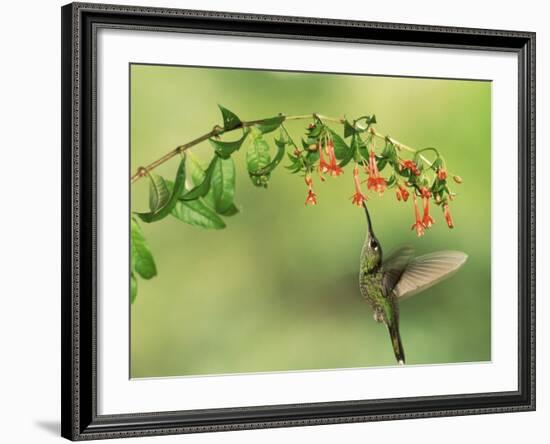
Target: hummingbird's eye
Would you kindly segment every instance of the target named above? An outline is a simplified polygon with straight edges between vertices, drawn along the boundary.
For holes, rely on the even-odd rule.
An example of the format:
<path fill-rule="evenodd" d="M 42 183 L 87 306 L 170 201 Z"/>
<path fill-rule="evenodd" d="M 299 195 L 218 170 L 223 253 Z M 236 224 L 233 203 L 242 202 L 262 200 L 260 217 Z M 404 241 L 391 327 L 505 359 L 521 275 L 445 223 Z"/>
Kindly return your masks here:
<path fill-rule="evenodd" d="M 378 245 L 377 241 L 373 239 L 373 240 L 370 241 L 370 245 L 371 249 L 376 250 L 378 249 Z"/>

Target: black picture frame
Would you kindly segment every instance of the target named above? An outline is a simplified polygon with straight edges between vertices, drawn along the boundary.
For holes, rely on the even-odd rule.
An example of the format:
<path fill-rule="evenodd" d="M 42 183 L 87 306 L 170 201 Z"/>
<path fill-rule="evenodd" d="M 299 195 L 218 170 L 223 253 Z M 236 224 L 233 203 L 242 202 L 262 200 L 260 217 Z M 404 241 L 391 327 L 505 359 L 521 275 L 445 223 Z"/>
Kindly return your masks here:
<path fill-rule="evenodd" d="M 535 33 L 311 18 L 274 16 L 95 4 L 73 3 L 62 7 L 62 79 L 62 305 L 62 437 L 78 440 L 339 423 L 524 411 L 535 410 Z M 97 414 L 96 347 L 96 180 L 97 174 L 95 136 L 95 38 L 98 27 L 153 30 L 346 42 L 512 52 L 517 55 L 519 70 L 519 112 L 518 151 L 519 166 L 518 297 L 519 302 L 518 345 L 518 391 L 376 400 L 333 402 L 184 411 L 156 412 L 102 416 Z"/>

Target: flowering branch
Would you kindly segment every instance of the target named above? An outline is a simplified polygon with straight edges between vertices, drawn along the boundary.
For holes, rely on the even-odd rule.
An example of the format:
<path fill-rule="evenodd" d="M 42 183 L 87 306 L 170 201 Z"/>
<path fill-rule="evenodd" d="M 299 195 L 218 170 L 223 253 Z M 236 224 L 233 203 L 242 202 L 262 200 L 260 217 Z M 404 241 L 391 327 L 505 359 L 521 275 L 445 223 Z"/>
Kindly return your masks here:
<path fill-rule="evenodd" d="M 131 176 L 131 182 L 133 183 L 145 176 L 150 172 L 167 161 L 178 155 L 183 153 L 190 148 L 199 144 L 213 137 L 219 137 L 223 134 L 243 128 L 247 128 L 268 123 L 281 118 L 281 126 L 290 139 L 290 136 L 282 124 L 283 121 L 303 120 L 315 118 L 319 118 L 325 121 L 329 121 L 342 124 L 345 120 L 326 116 L 322 116 L 315 113 L 310 114 L 288 116 L 280 115 L 274 117 L 250 121 L 241 121 L 239 125 L 228 129 L 218 125 L 215 125 L 212 130 L 187 143 L 178 146 L 160 158 L 145 167 L 139 167 L 133 176 Z"/>
<path fill-rule="evenodd" d="M 313 114 L 285 116 L 281 115 L 274 117 L 249 121 L 242 121 L 240 125 L 228 130 L 216 124 L 212 130 L 182 145 L 178 146 L 160 158 L 145 167 L 139 167 L 135 173 L 131 177 L 132 184 L 143 177 L 147 176 L 147 173 L 153 170 L 167 161 L 193 147 L 213 137 L 218 137 L 225 133 L 244 128 L 252 127 L 256 125 L 260 125 L 278 118 L 282 118 L 282 121 L 309 120 L 317 118 L 323 121 L 345 124 L 346 120 L 343 118 L 337 118 L 311 113 Z M 414 153 L 418 151 L 388 136 L 384 136 L 372 127 L 369 128 L 372 135 L 381 139 L 387 139 L 393 143 L 398 150 L 402 150 Z M 281 126 L 292 145 L 297 148 L 285 126 L 281 122 Z M 421 155 L 420 157 L 426 164 L 431 165 L 430 161 Z M 356 125 L 358 130 L 366 130 L 359 125 Z"/>
<path fill-rule="evenodd" d="M 352 204 L 362 208 L 371 191 L 382 196 L 387 189 L 395 189 L 397 202 L 407 202 L 411 192 L 415 219 L 412 228 L 419 237 L 436 222 L 430 213 L 430 201 L 442 208 L 448 228 L 454 228 L 449 205 L 456 195 L 449 188 L 446 162 L 435 147 L 415 149 L 377 131 L 373 126 L 377 123 L 375 115 L 367 115 L 351 120 L 320 115 L 316 113 L 288 116 L 282 115 L 256 120 L 244 121 L 231 111 L 221 106 L 222 125 L 217 125 L 201 136 L 174 149 L 145 167 L 140 167 L 131 177 L 132 184 L 144 177 L 148 177 L 150 186 L 149 212 L 143 213 L 134 212 L 132 216 L 132 266 L 131 277 L 132 299 L 137 293 L 136 273 L 147 280 L 156 275 L 155 264 L 137 220 L 147 223 L 156 222 L 170 215 L 188 224 L 213 229 L 225 228 L 224 218 L 237 214 L 239 210 L 233 201 L 235 189 L 235 168 L 232 156 L 247 140 L 246 165 L 252 184 L 261 187 L 267 187 L 271 175 L 286 155 L 291 164 L 284 166 L 293 174 L 302 174 L 307 188 L 305 205 L 317 205 L 319 199 L 314 189 L 314 176 L 324 182 L 327 176 L 335 178 L 342 176 L 347 165 L 353 163 L 353 187 Z M 188 153 L 189 149 L 207 140 L 215 152 L 206 168 Z M 173 181 L 166 180 L 152 171 L 177 155 L 181 156 L 180 163 Z M 309 121 L 299 147 L 285 126 L 286 121 Z M 277 151 L 272 152 L 266 139 L 267 135 L 277 130 L 280 134 L 273 140 Z M 240 138 L 226 142 L 220 137 L 241 130 Z M 330 127 L 328 123 L 343 125 L 343 137 Z M 432 161 L 425 156 L 429 151 L 435 156 Z M 462 182 L 459 176 L 452 176 L 456 183 Z M 377 146 L 377 141 L 383 141 L 383 146 Z M 421 200 L 422 212 L 417 204 Z M 362 186 L 366 182 L 366 191 Z"/>

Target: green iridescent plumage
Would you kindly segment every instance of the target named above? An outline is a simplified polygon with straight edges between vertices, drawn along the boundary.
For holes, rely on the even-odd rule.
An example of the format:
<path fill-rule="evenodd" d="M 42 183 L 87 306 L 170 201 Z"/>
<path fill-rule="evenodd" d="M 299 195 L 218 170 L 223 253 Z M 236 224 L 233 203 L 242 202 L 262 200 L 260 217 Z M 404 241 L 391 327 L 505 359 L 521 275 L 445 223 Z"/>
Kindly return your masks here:
<path fill-rule="evenodd" d="M 410 295 L 415 294 L 433 285 L 450 276 L 464 264 L 467 258 L 466 254 L 456 251 L 442 251 L 414 258 L 412 248 L 408 247 L 401 248 L 384 260 L 381 246 L 374 234 L 369 212 L 365 203 L 363 203 L 368 223 L 367 235 L 361 252 L 359 280 L 361 294 L 371 307 L 376 321 L 382 323 L 387 326 L 396 359 L 399 364 L 405 364 L 405 356 L 399 329 L 399 301 Z"/>

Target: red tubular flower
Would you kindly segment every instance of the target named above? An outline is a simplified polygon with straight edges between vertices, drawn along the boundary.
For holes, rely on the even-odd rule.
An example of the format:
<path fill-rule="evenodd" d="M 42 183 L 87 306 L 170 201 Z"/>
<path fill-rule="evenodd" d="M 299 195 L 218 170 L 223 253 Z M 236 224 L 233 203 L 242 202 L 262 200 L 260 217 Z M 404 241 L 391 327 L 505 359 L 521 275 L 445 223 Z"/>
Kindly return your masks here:
<path fill-rule="evenodd" d="M 431 193 L 427 187 L 423 187 L 420 189 L 421 195 L 424 198 L 429 198 L 431 197 Z"/>
<path fill-rule="evenodd" d="M 319 172 L 321 175 L 328 172 L 330 169 L 330 165 L 325 161 L 323 153 L 323 149 L 319 143 L 318 142 L 317 147 L 320 157 L 319 167 Z"/>
<path fill-rule="evenodd" d="M 416 230 L 417 236 L 419 237 L 423 235 L 424 234 L 424 230 L 425 228 L 420 217 L 420 213 L 417 205 L 417 201 L 416 196 L 413 192 L 413 199 L 415 214 L 415 223 L 412 225 L 411 230 Z"/>
<path fill-rule="evenodd" d="M 311 190 L 309 190 L 308 193 L 305 203 L 305 205 L 311 204 L 312 205 L 316 205 L 317 203 L 316 194 Z"/>
<path fill-rule="evenodd" d="M 423 201 L 423 215 L 422 224 L 423 224 L 425 228 L 430 228 L 435 222 L 433 218 L 429 213 L 429 201 L 431 196 L 431 192 L 425 187 L 421 188 L 421 193 Z"/>
<path fill-rule="evenodd" d="M 359 176 L 359 170 L 357 164 L 356 164 L 353 171 L 355 189 L 355 193 L 352 197 L 352 204 L 359 206 L 357 207 L 361 207 L 363 206 L 363 202 L 367 200 L 367 198 L 361 191 L 361 186 Z"/>
<path fill-rule="evenodd" d="M 408 200 L 409 194 L 409 193 L 405 187 L 398 183 L 397 182 L 397 187 L 396 194 L 397 200 L 400 201 L 406 202 Z"/>
<path fill-rule="evenodd" d="M 381 194 L 386 190 L 387 184 L 384 178 L 380 176 L 375 157 L 375 153 L 372 149 L 369 154 L 369 162 L 367 170 L 369 176 L 367 181 L 367 185 L 368 189 L 377 192 Z"/>
<path fill-rule="evenodd" d="M 330 161 L 330 165 L 328 167 L 331 176 L 335 176 L 335 177 L 340 175 L 343 173 L 343 169 L 338 166 L 334 151 L 334 147 L 332 139 L 330 139 L 327 144 L 327 149 Z"/>
<path fill-rule="evenodd" d="M 446 169 L 442 168 L 439 168 L 437 171 L 437 176 L 440 181 L 446 180 L 448 174 L 447 173 Z"/>
<path fill-rule="evenodd" d="M 416 164 L 411 160 L 400 160 L 401 170 L 406 169 L 410 170 L 411 173 L 415 175 L 420 175 L 420 172 Z"/>
<path fill-rule="evenodd" d="M 317 204 L 317 200 L 316 195 L 313 190 L 313 182 L 310 176 L 306 176 L 305 181 L 306 184 L 308 188 L 308 194 L 305 203 L 306 207 L 308 204 L 315 205 Z"/>
<path fill-rule="evenodd" d="M 449 228 L 454 228 L 454 226 L 451 214 L 447 203 L 446 202 L 443 206 L 444 210 L 444 216 L 446 221 Z"/>

